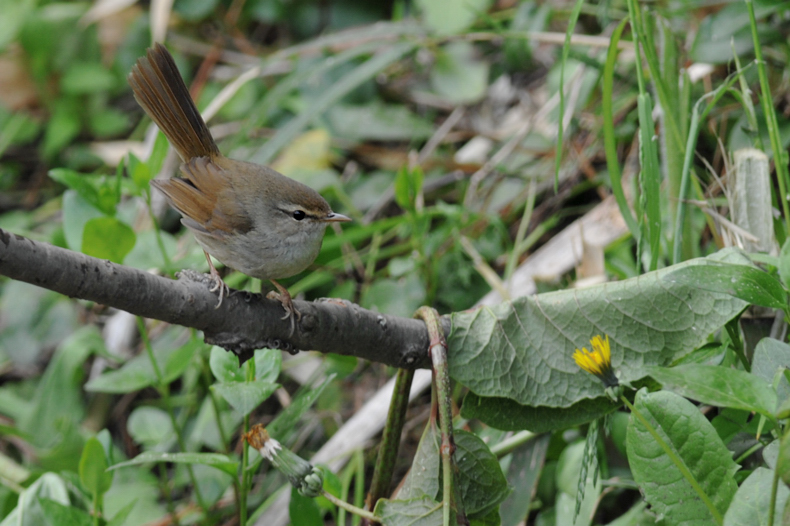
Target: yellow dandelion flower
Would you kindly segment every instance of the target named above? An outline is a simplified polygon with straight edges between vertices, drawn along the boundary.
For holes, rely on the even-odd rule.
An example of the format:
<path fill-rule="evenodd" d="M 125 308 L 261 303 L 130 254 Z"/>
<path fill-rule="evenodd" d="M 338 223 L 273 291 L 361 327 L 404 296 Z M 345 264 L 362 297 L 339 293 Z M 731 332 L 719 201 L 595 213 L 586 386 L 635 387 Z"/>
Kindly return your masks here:
<path fill-rule="evenodd" d="M 604 338 L 599 335 L 595 335 L 590 341 L 592 349 L 591 353 L 585 348 L 575 350 L 573 357 L 577 365 L 583 370 L 596 376 L 603 382 L 606 387 L 612 387 L 616 386 L 620 383 L 611 368 L 611 349 L 608 335 Z"/>

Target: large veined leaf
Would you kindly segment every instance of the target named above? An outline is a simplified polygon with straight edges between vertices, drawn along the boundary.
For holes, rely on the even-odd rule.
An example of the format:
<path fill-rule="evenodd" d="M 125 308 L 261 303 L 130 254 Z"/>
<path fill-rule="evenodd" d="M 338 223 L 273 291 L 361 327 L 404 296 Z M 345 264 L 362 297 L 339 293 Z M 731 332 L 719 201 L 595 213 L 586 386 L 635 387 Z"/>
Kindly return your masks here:
<path fill-rule="evenodd" d="M 603 396 L 603 385 L 593 376 L 580 370 L 571 356 L 576 348 L 590 347 L 590 338 L 596 335 L 608 335 L 611 342 L 612 365 L 621 381 L 632 381 L 646 376 L 646 366 L 665 365 L 694 349 L 709 335 L 735 316 L 746 306 L 745 302 L 729 295 L 663 279 L 667 274 L 685 266 L 713 265 L 720 260 L 748 265 L 748 260 L 742 253 L 726 250 L 708 258 L 694 260 L 634 278 L 579 290 L 568 290 L 521 298 L 495 306 L 454 314 L 449 339 L 451 376 L 481 397 L 508 398 L 524 406 L 568 407 L 584 399 Z"/>
<path fill-rule="evenodd" d="M 636 483 L 655 513 L 664 519 L 666 526 L 694 526 L 715 523 L 711 507 L 723 516 L 738 488 L 734 475 L 739 468 L 714 428 L 696 406 L 682 397 L 667 391 L 649 393 L 644 389 L 637 393 L 634 406 L 680 461 L 710 504 L 707 506 L 700 495 L 639 418 L 632 413 L 629 421 L 626 439 L 629 463 Z"/>

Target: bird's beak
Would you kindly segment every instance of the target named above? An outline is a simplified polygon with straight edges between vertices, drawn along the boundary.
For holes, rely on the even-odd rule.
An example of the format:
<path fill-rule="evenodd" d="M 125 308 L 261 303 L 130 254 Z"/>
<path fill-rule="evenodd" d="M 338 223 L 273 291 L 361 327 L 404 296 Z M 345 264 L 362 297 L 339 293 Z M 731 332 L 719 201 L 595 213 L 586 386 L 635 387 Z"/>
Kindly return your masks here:
<path fill-rule="evenodd" d="M 332 212 L 326 217 L 321 221 L 326 222 L 348 222 L 352 221 L 352 219 L 344 215 Z"/>

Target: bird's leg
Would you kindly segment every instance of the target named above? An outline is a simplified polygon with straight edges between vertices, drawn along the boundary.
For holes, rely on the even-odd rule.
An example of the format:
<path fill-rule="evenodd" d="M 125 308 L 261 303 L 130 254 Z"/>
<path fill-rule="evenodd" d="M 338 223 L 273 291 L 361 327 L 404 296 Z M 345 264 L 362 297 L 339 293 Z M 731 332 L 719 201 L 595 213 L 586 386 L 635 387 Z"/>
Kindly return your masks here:
<path fill-rule="evenodd" d="M 275 280 L 271 279 L 271 283 L 275 286 L 278 292 L 272 291 L 267 295 L 267 298 L 276 299 L 280 301 L 286 313 L 281 319 L 284 320 L 290 318 L 291 324 L 291 330 L 290 335 L 294 335 L 296 320 L 301 320 L 301 314 L 294 306 L 291 295 L 286 288 L 281 285 Z"/>
<path fill-rule="evenodd" d="M 219 301 L 215 308 L 218 309 L 221 305 L 226 294 L 229 295 L 229 287 L 224 282 L 212 262 L 209 253 L 204 250 L 204 253 L 210 269 L 210 275 L 214 285 L 208 290 L 211 292 L 219 291 Z"/>

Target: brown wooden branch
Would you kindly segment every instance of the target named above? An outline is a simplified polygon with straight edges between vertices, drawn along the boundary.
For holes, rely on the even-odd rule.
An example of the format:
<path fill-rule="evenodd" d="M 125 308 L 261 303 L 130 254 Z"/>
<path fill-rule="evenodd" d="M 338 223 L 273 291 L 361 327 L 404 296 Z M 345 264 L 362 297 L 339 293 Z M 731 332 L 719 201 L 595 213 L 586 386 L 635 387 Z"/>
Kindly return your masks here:
<path fill-rule="evenodd" d="M 241 361 L 251 358 L 254 350 L 269 347 L 288 351 L 311 350 L 356 356 L 368 360 L 402 368 L 429 367 L 427 350 L 429 343 L 428 332 L 423 322 L 369 311 L 347 301 L 327 299 L 314 302 L 294 301 L 302 316 L 294 334 L 290 336 L 290 321 L 281 319 L 283 312 L 280 302 L 247 292 L 233 291 L 217 309 L 217 295 L 210 291 L 203 274 L 193 271 L 183 271 L 173 280 L 26 238 L 0 229 L 0 274 L 72 297 L 87 300 L 145 317 L 202 330 L 207 343 L 217 345 L 237 354 Z M 449 320 L 444 318 L 444 331 L 449 333 Z"/>

